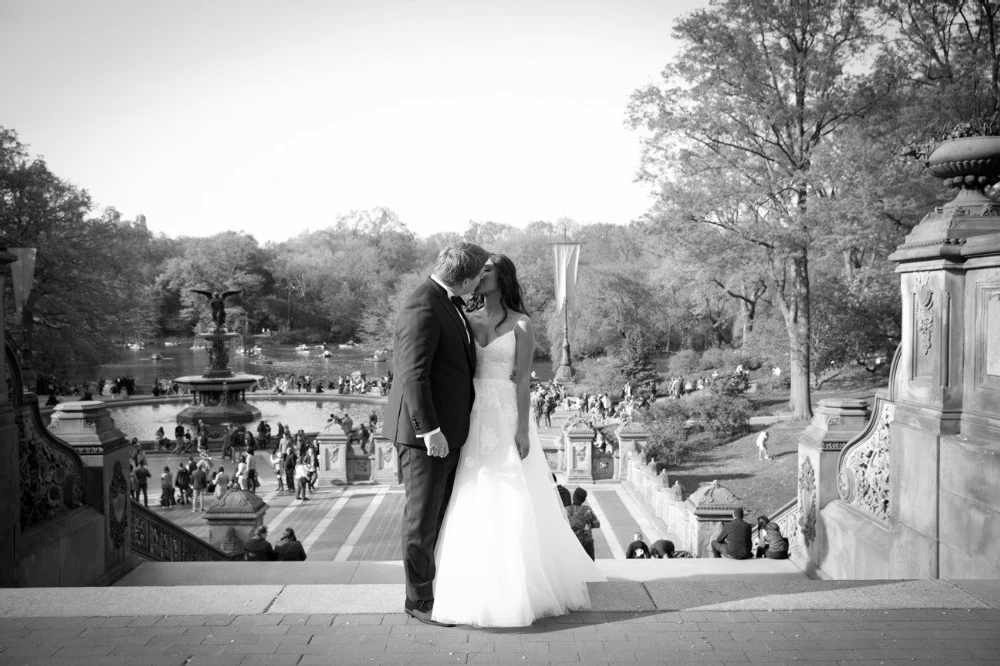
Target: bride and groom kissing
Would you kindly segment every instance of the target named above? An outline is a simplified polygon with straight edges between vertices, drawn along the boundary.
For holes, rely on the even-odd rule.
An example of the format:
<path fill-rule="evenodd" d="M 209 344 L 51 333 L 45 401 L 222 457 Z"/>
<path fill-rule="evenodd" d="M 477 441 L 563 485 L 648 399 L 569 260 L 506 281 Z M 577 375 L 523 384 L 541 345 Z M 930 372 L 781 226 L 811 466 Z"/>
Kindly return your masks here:
<path fill-rule="evenodd" d="M 580 545 L 567 522 L 530 414 L 530 367 L 534 352 L 534 336 L 514 264 L 504 255 L 491 253 L 472 243 L 460 242 L 440 250 L 432 275 L 409 296 L 395 317 L 393 380 L 384 417 L 383 436 L 395 443 L 399 456 L 399 476 L 405 490 L 402 536 L 406 613 L 427 624 L 508 627 L 528 626 L 536 619 L 591 607 L 586 582 L 606 579 Z M 475 293 L 483 306 L 468 313 L 464 298 Z"/>

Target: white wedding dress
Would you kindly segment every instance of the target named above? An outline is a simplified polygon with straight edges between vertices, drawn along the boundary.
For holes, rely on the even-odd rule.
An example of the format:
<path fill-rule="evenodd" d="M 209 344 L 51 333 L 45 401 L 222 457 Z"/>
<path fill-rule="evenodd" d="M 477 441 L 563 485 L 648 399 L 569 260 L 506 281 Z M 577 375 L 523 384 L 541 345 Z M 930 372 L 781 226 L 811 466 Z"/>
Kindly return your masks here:
<path fill-rule="evenodd" d="M 515 384 L 511 380 L 515 355 L 515 334 L 511 330 L 484 348 L 477 344 L 478 359 L 469 436 L 462 449 L 453 490 L 435 551 L 436 569 L 432 618 L 440 622 L 486 627 L 518 627 L 530 625 L 535 619 L 591 608 L 586 582 L 607 580 L 582 547 L 569 526 L 532 420 L 530 427 L 530 454 L 522 461 L 513 442 L 518 422 Z"/>

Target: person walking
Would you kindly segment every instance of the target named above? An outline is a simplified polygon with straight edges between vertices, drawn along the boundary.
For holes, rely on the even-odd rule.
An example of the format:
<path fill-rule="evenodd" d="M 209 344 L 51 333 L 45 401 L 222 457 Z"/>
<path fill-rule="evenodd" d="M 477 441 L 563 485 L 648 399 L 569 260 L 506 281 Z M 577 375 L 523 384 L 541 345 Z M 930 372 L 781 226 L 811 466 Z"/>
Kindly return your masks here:
<path fill-rule="evenodd" d="M 218 499 L 222 497 L 228 490 L 231 482 L 230 476 L 225 472 L 224 468 L 220 466 L 213 480 L 213 483 L 215 487 L 215 497 Z"/>
<path fill-rule="evenodd" d="M 756 445 L 758 452 L 758 460 L 772 460 L 772 459 L 767 450 L 766 443 L 769 438 L 769 434 L 767 430 L 763 430 L 758 436 L 756 441 Z"/>
<path fill-rule="evenodd" d="M 142 494 L 144 506 L 148 508 L 148 484 L 151 474 L 147 466 L 147 462 L 143 459 L 136 470 L 136 485 L 137 489 L 136 494 L 136 501 L 138 501 L 139 494 Z"/>
<path fill-rule="evenodd" d="M 571 505 L 566 507 L 566 511 L 570 526 L 582 546 L 591 560 L 595 560 L 595 550 L 592 530 L 602 527 L 592 509 L 584 504 L 587 497 L 587 491 L 579 486 L 573 493 Z"/>
<path fill-rule="evenodd" d="M 164 470 L 161 476 L 161 492 L 160 505 L 165 508 L 172 508 L 175 503 L 175 491 L 173 483 L 173 477 L 169 466 L 164 466 Z"/>
<path fill-rule="evenodd" d="M 309 480 L 309 472 L 305 458 L 300 458 L 295 467 L 296 483 L 296 499 L 303 501 L 308 500 L 307 491 Z"/>
<path fill-rule="evenodd" d="M 271 453 L 270 461 L 277 481 L 277 491 L 280 492 L 284 491 L 284 471 L 283 467 L 284 459 L 284 451 L 277 451 L 277 450 Z"/>
<path fill-rule="evenodd" d="M 285 450 L 284 463 L 284 470 L 286 479 L 286 488 L 287 492 L 295 492 L 295 475 L 298 458 L 294 451 L 293 447 L 290 442 L 288 446 Z"/>
<path fill-rule="evenodd" d="M 192 512 L 204 511 L 204 500 L 205 494 L 208 484 L 208 476 L 206 471 L 207 463 L 200 463 L 191 475 L 191 479 L 193 492 Z"/>
<path fill-rule="evenodd" d="M 178 464 L 178 469 L 174 480 L 175 486 L 178 492 L 178 504 L 185 505 L 190 502 L 191 492 L 191 475 L 185 463 L 182 462 Z"/>

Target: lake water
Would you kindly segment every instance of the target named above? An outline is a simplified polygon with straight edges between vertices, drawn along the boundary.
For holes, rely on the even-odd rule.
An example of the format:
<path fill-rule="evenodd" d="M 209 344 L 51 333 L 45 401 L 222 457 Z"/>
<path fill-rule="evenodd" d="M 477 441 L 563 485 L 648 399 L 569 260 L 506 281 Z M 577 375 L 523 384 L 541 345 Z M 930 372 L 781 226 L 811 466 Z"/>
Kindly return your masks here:
<path fill-rule="evenodd" d="M 248 394 L 248 400 L 261 411 L 261 420 L 265 420 L 272 426 L 272 432 L 276 432 L 278 421 L 290 427 L 295 431 L 318 432 L 326 428 L 331 414 L 345 411 L 349 413 L 356 424 L 367 421 L 372 411 L 376 411 L 381 421 L 384 400 L 376 398 L 347 401 L 333 398 L 325 399 L 320 396 L 306 400 L 289 400 L 263 395 Z M 130 405 L 116 406 L 112 400 L 108 400 L 107 405 L 116 425 L 128 438 L 137 437 L 141 440 L 153 439 L 157 427 L 162 427 L 167 437 L 172 439 L 178 413 L 189 404 L 185 402 L 170 402 L 148 405 Z M 255 434 L 259 420 L 244 425 Z M 340 427 L 333 423 L 332 428 Z"/>
<path fill-rule="evenodd" d="M 265 376 L 266 386 L 272 386 L 275 377 L 291 375 L 308 375 L 325 383 L 358 370 L 371 378 L 384 376 L 391 368 L 391 354 L 385 363 L 366 361 L 373 351 L 362 347 L 349 349 L 329 348 L 332 356 L 324 358 L 322 349 L 312 349 L 307 353 L 296 351 L 293 345 L 270 344 L 257 338 L 265 359 L 271 360 L 272 364 L 260 364 L 258 358 L 230 353 L 230 366 L 233 371 Z M 158 379 L 202 374 L 208 364 L 208 353 L 203 349 L 192 349 L 188 346 L 167 346 L 155 343 L 140 350 L 126 352 L 127 356 L 118 362 L 76 369 L 70 381 L 96 381 L 99 377 L 134 376 L 141 396 L 148 396 L 154 381 Z M 318 395 L 308 400 L 288 400 L 247 392 L 248 400 L 261 410 L 261 419 L 268 421 L 275 430 L 278 420 L 298 430 L 317 431 L 324 428 L 331 413 L 341 411 L 350 413 L 355 422 L 367 421 L 370 411 L 377 410 L 381 416 L 382 404 L 376 399 L 366 402 L 338 400 L 337 393 Z M 116 407 L 113 398 L 104 395 L 118 428 L 130 438 L 151 439 L 157 427 L 163 427 L 168 437 L 172 436 L 177 413 L 187 405 L 187 401 Z M 542 359 L 533 363 L 533 369 L 542 380 L 549 380 L 553 375 L 549 361 Z M 154 352 L 163 355 L 161 360 L 152 360 Z M 234 348 L 242 345 L 237 338 L 232 344 Z M 257 421 L 246 426 L 255 431 Z"/>
<path fill-rule="evenodd" d="M 274 377 L 291 375 L 307 375 L 326 382 L 358 370 L 371 378 L 386 375 L 391 368 L 391 353 L 385 363 L 364 360 L 372 355 L 372 349 L 361 347 L 349 349 L 328 348 L 332 355 L 324 358 L 322 350 L 312 349 L 307 353 L 297 352 L 293 345 L 272 344 L 255 337 L 263 351 L 263 357 L 273 363 L 263 365 L 254 357 L 230 354 L 230 367 L 233 371 L 265 376 L 268 386 L 272 386 Z M 74 369 L 71 381 L 95 381 L 101 376 L 112 379 L 117 376 L 133 375 L 142 393 L 148 394 L 155 379 L 203 374 L 208 364 L 208 353 L 203 349 L 193 350 L 188 346 L 165 346 L 157 343 L 135 351 L 127 351 L 127 356 L 118 362 Z M 550 361 L 545 359 L 535 360 L 532 368 L 543 382 L 553 377 Z M 161 360 L 152 360 L 154 352 L 163 355 Z M 233 349 L 240 346 L 238 337 L 233 343 Z"/>

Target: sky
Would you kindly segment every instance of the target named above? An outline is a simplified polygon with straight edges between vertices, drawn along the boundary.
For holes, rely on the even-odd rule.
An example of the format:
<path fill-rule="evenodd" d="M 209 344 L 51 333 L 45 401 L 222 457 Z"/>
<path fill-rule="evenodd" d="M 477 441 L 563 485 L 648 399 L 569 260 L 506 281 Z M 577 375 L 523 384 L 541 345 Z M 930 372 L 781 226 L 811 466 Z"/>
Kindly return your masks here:
<path fill-rule="evenodd" d="M 33 155 L 43 156 L 53 172 L 90 192 L 98 209 L 112 205 L 129 220 L 142 212 L 151 230 L 173 236 L 205 236 L 229 230 L 246 231 L 261 241 L 279 241 L 332 224 L 339 214 L 380 206 L 391 208 L 418 235 L 464 230 L 471 219 L 522 226 L 535 220 L 628 223 L 650 207 L 649 186 L 633 182 L 639 165 L 641 134 L 625 128 L 626 105 L 633 90 L 656 81 L 678 46 L 670 37 L 674 19 L 708 0 L 273 0 L 0 0 L 0 62 L 6 63 L 0 102 L 0 126 L 15 130 Z"/>

